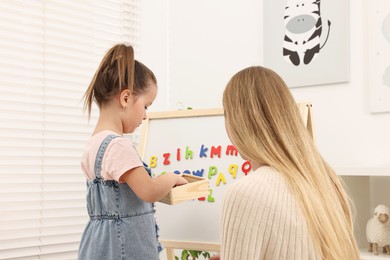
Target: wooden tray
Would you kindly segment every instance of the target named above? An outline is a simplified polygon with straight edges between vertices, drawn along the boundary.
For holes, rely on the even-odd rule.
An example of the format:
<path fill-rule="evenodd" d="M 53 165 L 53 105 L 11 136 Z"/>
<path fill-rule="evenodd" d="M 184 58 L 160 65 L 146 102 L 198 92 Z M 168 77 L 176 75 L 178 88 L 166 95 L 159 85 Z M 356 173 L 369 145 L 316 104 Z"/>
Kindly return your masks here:
<path fill-rule="evenodd" d="M 183 185 L 177 186 L 171 189 L 171 190 L 164 198 L 159 201 L 170 205 L 176 204 L 180 202 L 196 199 L 200 197 L 208 196 L 210 193 L 209 180 L 204 178 L 192 175 L 184 174 L 183 177 L 190 183 Z"/>

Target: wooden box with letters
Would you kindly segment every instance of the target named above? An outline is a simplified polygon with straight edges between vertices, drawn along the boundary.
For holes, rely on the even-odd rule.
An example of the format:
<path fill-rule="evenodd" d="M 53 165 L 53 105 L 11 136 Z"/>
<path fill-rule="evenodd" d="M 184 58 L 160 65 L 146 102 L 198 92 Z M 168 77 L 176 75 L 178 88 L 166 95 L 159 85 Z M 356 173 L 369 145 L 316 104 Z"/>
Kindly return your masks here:
<path fill-rule="evenodd" d="M 162 199 L 159 201 L 170 205 L 178 204 L 177 203 L 190 200 L 197 199 L 201 197 L 206 197 L 210 194 L 209 180 L 204 178 L 192 175 L 187 174 L 183 174 L 183 176 L 188 182 L 188 184 L 173 187 L 169 193 Z"/>

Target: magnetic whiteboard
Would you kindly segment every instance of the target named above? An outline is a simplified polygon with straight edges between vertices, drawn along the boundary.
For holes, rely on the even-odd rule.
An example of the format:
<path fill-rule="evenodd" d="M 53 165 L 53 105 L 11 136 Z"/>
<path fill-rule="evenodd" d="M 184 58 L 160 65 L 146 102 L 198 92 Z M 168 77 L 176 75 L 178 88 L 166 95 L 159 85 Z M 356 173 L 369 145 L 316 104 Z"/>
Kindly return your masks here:
<path fill-rule="evenodd" d="M 142 129 L 141 142 L 139 147 L 142 158 L 152 169 L 153 175 L 159 175 L 164 172 L 174 172 L 201 176 L 209 179 L 211 191 L 209 196 L 201 200 L 197 199 L 172 205 L 156 202 L 156 217 L 160 230 L 160 239 L 163 240 L 220 243 L 220 222 L 224 192 L 228 186 L 247 174 L 251 174 L 250 164 L 241 158 L 239 154 L 234 152 L 225 130 L 223 109 L 203 109 L 201 110 L 183 110 L 168 112 L 157 112 L 148 114 L 148 119 L 143 122 Z M 299 109 L 308 128 L 312 129 L 311 122 L 310 105 L 306 103 L 299 103 Z"/>

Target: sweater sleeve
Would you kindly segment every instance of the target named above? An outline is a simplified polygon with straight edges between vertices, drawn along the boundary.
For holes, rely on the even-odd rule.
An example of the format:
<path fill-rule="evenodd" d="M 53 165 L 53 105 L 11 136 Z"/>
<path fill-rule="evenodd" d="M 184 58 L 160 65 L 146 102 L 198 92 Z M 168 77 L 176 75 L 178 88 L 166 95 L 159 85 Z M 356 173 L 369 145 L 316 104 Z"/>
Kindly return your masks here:
<path fill-rule="evenodd" d="M 249 175 L 244 177 L 230 186 L 226 192 L 223 207 L 221 229 L 222 235 L 221 258 L 223 260 L 244 259 L 248 260 L 261 259 L 298 259 L 302 260 L 311 259 L 316 259 L 314 248 L 308 233 L 307 224 L 289 189 L 278 172 L 269 167 L 263 167 Z"/>

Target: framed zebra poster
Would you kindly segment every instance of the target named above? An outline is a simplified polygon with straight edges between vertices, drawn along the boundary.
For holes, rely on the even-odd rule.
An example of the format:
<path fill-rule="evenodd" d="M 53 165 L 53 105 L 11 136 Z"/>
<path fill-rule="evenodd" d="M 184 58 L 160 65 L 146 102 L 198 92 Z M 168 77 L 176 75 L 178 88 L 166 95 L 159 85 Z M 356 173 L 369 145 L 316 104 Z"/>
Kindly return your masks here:
<path fill-rule="evenodd" d="M 286 82 L 289 87 L 297 87 L 345 82 L 349 81 L 349 4 L 348 0 L 284 0 L 280 1 L 270 0 L 264 0 L 263 9 L 263 27 L 264 65 L 274 70 L 284 77 Z"/>
<path fill-rule="evenodd" d="M 368 64 L 368 69 L 370 108 L 372 113 L 383 112 L 390 112 L 390 29 L 390 0 L 371 0 L 366 2 L 367 6 L 366 10 L 368 11 L 368 55 L 369 59 Z"/>

